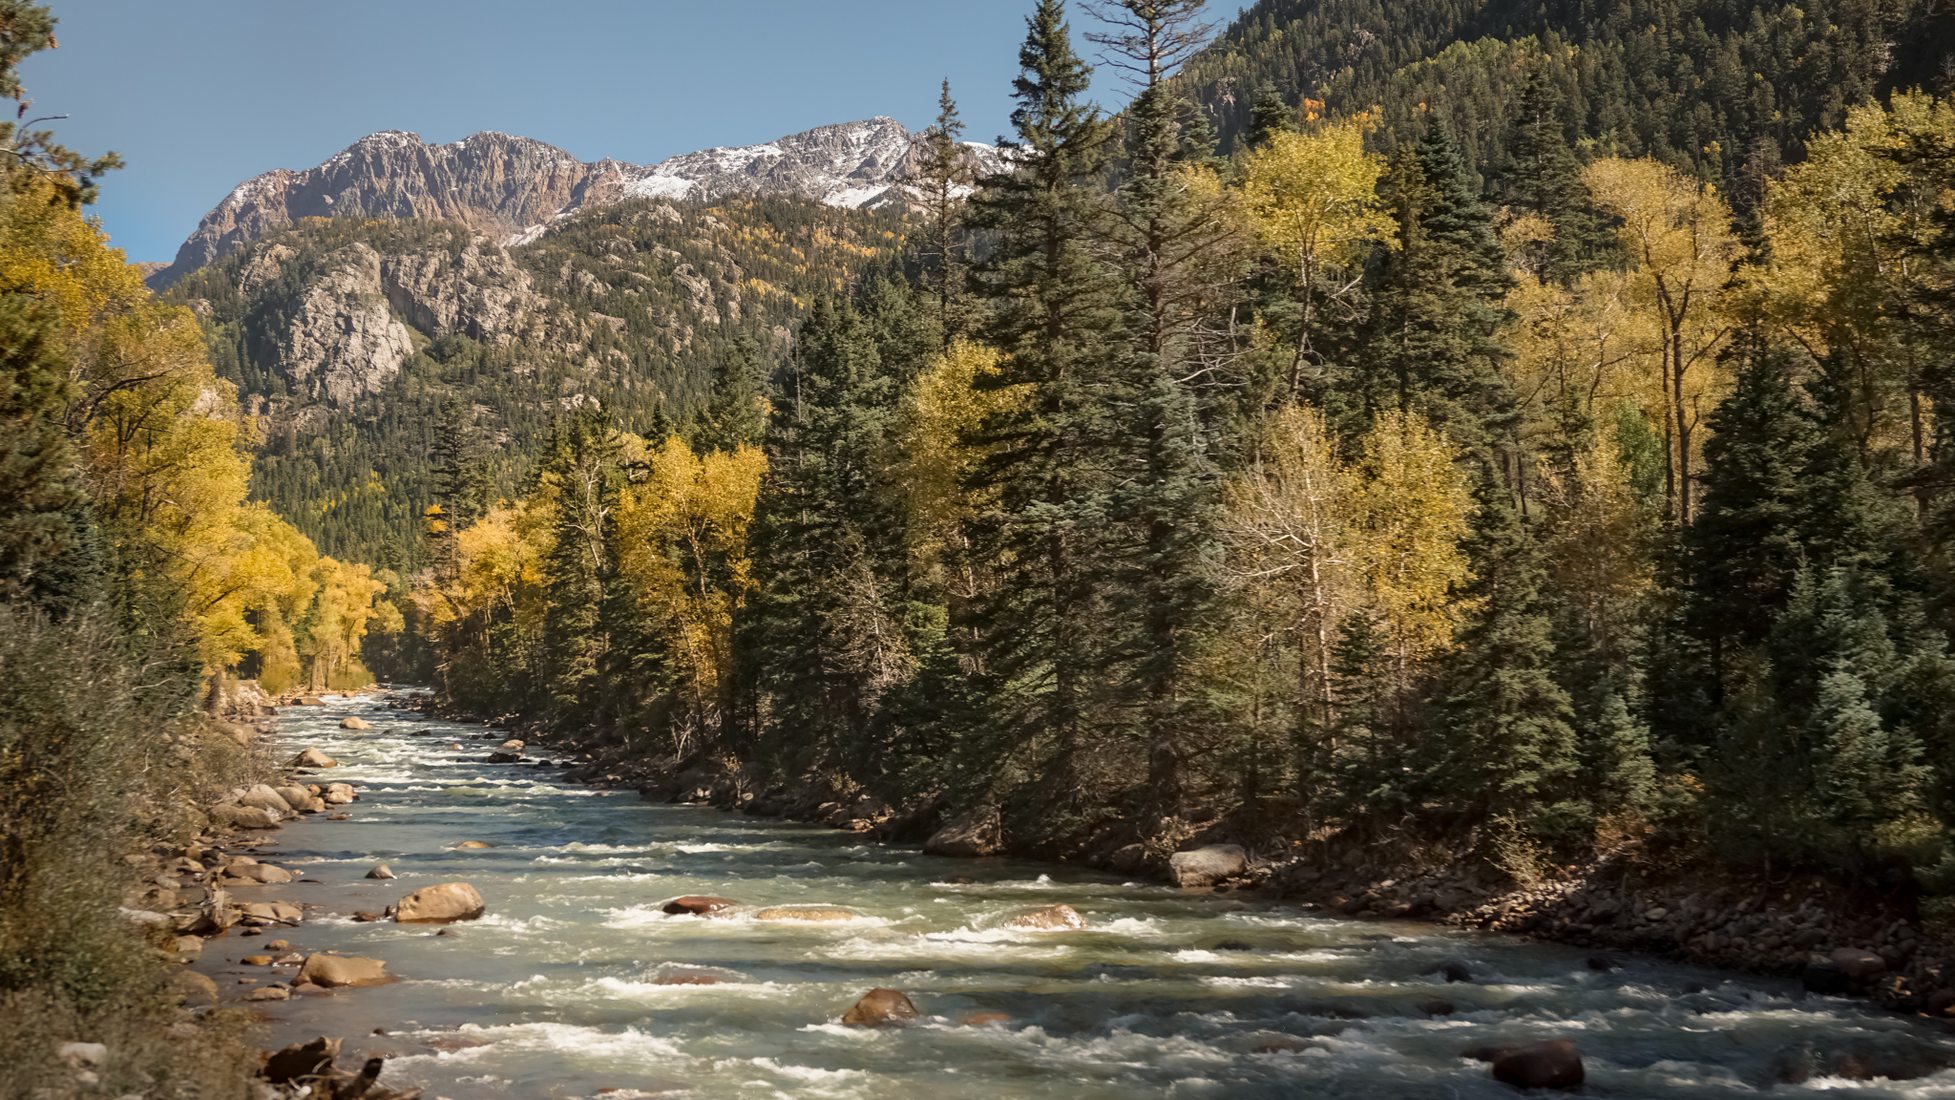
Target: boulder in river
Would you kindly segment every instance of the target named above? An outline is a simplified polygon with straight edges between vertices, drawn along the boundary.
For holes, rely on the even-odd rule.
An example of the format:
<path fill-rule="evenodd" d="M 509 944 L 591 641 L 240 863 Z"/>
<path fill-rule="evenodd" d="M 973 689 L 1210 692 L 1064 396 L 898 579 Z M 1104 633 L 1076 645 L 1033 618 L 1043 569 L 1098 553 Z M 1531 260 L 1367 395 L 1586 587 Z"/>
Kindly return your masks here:
<path fill-rule="evenodd" d="M 1578 1050 L 1570 1040 L 1562 1039 L 1522 1046 L 1503 1054 L 1494 1060 L 1491 1073 L 1495 1080 L 1522 1089 L 1572 1090 L 1581 1087 L 1585 1078 L 1584 1066 Z"/>
<path fill-rule="evenodd" d="M 207 976 L 192 970 L 181 970 L 172 976 L 169 987 L 181 1005 L 214 1005 L 219 997 L 216 983 Z"/>
<path fill-rule="evenodd" d="M 284 797 L 274 788 L 265 784 L 257 784 L 238 795 L 236 800 L 240 805 L 263 809 L 282 817 L 292 812 L 292 808 Z"/>
<path fill-rule="evenodd" d="M 344 730 L 355 731 L 364 731 L 373 729 L 370 723 L 356 716 L 348 716 L 341 721 L 340 728 Z"/>
<path fill-rule="evenodd" d="M 1885 975 L 1888 969 L 1886 961 L 1878 954 L 1868 951 L 1850 948 L 1839 948 L 1830 953 L 1829 961 L 1848 982 L 1855 986 L 1867 985 Z"/>
<path fill-rule="evenodd" d="M 1007 919 L 1005 926 L 1014 929 L 1045 930 L 1078 930 L 1086 928 L 1086 920 L 1070 905 L 1056 904 L 1018 912 Z"/>
<path fill-rule="evenodd" d="M 280 885 L 292 882 L 294 877 L 288 870 L 264 863 L 253 863 L 234 863 L 226 867 L 225 872 L 226 876 L 240 883 L 263 885 Z"/>
<path fill-rule="evenodd" d="M 296 984 L 311 984 L 326 988 L 357 987 L 384 984 L 392 980 L 385 970 L 385 962 L 374 958 L 314 954 L 306 958 L 295 979 Z"/>
<path fill-rule="evenodd" d="M 520 754 L 525 750 L 525 741 L 513 738 L 504 741 L 498 747 L 499 751 L 503 752 Z"/>
<path fill-rule="evenodd" d="M 963 1015 L 958 1021 L 961 1026 L 980 1027 L 1010 1024 L 1014 1018 L 1011 1014 L 999 1011 L 976 1011 Z"/>
<path fill-rule="evenodd" d="M 756 911 L 752 914 L 754 920 L 768 921 L 833 922 L 854 920 L 861 915 L 854 910 L 845 907 L 824 905 L 788 905 L 764 908 Z"/>
<path fill-rule="evenodd" d="M 283 1084 L 303 1078 L 318 1076 L 330 1071 L 340 1050 L 341 1040 L 322 1036 L 309 1042 L 287 1046 L 268 1058 L 262 1072 L 265 1080 L 273 1084 Z"/>
<path fill-rule="evenodd" d="M 1001 815 L 996 806 L 983 806 L 953 820 L 928 838 L 924 845 L 924 852 L 935 855 L 961 857 L 978 857 L 996 855 L 1003 847 Z"/>
<path fill-rule="evenodd" d="M 316 768 L 321 769 L 338 767 L 338 762 L 316 747 L 309 747 L 294 758 L 291 766 L 303 768 Z"/>
<path fill-rule="evenodd" d="M 369 870 L 365 877 L 369 879 L 380 880 L 394 879 L 396 875 L 387 864 L 381 863 Z"/>
<path fill-rule="evenodd" d="M 911 1023 L 919 1019 L 919 1013 L 908 996 L 900 991 L 876 987 L 866 994 L 840 1018 L 843 1025 L 876 1027 Z"/>
<path fill-rule="evenodd" d="M 238 911 L 246 921 L 260 923 L 299 924 L 302 919 L 302 911 L 294 904 L 282 901 L 244 903 L 238 906 Z"/>
<path fill-rule="evenodd" d="M 284 814 L 268 810 L 261 807 L 228 803 L 216 807 L 211 815 L 218 824 L 232 828 L 260 830 L 277 828 L 284 819 Z"/>
<path fill-rule="evenodd" d="M 352 786 L 346 783 L 332 783 L 326 785 L 320 797 L 323 802 L 328 805 L 345 805 L 357 799 L 357 794 Z"/>
<path fill-rule="evenodd" d="M 324 809 L 321 800 L 310 788 L 296 784 L 288 784 L 274 788 L 292 812 L 307 813 Z"/>
<path fill-rule="evenodd" d="M 483 850 L 491 847 L 490 843 L 479 840 L 468 840 L 459 843 L 454 847 L 458 850 Z"/>
<path fill-rule="evenodd" d="M 735 907 L 738 903 L 730 898 L 706 895 L 686 895 L 669 900 L 661 906 L 661 911 L 668 915 L 713 916 Z"/>
<path fill-rule="evenodd" d="M 461 920 L 473 920 L 482 916 L 486 908 L 484 900 L 476 888 L 466 883 L 454 882 L 425 887 L 406 896 L 396 904 L 394 918 L 397 923 L 445 923 Z"/>
<path fill-rule="evenodd" d="M 1248 866 L 1247 853 L 1241 846 L 1232 844 L 1218 844 L 1176 853 L 1169 858 L 1169 874 L 1175 885 L 1183 887 L 1209 887 L 1245 872 Z"/>

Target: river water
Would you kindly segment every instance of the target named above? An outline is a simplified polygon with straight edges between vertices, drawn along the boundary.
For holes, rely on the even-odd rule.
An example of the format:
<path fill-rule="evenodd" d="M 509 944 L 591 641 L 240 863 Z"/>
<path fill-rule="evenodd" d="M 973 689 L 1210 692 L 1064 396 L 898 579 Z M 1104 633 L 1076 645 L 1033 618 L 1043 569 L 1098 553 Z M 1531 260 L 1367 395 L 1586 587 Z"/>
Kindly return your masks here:
<path fill-rule="evenodd" d="M 1618 971 L 1594 972 L 1581 951 L 1423 925 L 1350 921 L 1046 864 L 940 859 L 825 829 L 663 804 L 565 782 L 558 768 L 484 762 L 501 733 L 396 709 L 381 695 L 282 711 L 273 738 L 282 753 L 319 745 L 343 766 L 318 778 L 353 782 L 362 793 L 345 822 L 314 815 L 287 826 L 258 855 L 304 876 L 298 883 L 233 891 L 243 900 L 280 897 L 306 906 L 305 923 L 261 937 L 211 940 L 200 967 L 237 995 L 289 972 L 239 964 L 269 940 L 384 959 L 401 982 L 254 1005 L 276 1043 L 342 1034 L 348 1055 L 390 1055 L 383 1083 L 425 1085 L 431 1097 L 970 1098 L 1512 1097 L 1464 1047 L 1570 1037 L 1589 1067 L 1586 1095 L 1610 1097 L 1835 1096 L 1955 1097 L 1955 1070 L 1900 1083 L 1816 1077 L 1799 1085 L 1774 1084 L 1789 1056 L 1856 1049 L 1955 1066 L 1955 1037 L 1842 999 L 1806 997 L 1792 984 L 1629 958 Z M 487 899 L 488 915 L 439 935 L 429 926 L 353 922 L 421 885 L 470 881 Z M 861 915 L 841 924 L 663 916 L 659 903 L 685 893 L 725 894 L 749 905 L 844 904 Z M 864 992 L 879 985 L 907 991 L 926 1020 L 903 1029 L 848 1029 L 835 1021 Z M 1015 931 L 1000 926 L 1013 911 L 1059 901 L 1086 915 L 1087 931 Z M 719 984 L 667 984 L 703 967 Z M 1461 963 L 1473 980 L 1448 984 L 1439 969 Z M 391 882 L 362 877 L 382 860 L 400 875 Z M 1009 1023 L 965 1024 L 976 1012 L 1005 1013 Z M 348 714 L 373 723 L 369 733 L 338 729 Z"/>

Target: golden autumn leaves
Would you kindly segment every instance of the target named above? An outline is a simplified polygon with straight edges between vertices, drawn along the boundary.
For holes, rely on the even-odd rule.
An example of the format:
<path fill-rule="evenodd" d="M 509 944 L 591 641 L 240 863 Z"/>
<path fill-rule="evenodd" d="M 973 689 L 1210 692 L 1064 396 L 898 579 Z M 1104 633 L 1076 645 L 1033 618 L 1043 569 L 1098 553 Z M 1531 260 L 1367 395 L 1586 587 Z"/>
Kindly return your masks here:
<path fill-rule="evenodd" d="M 159 303 L 99 227 L 58 196 L 47 178 L 22 175 L 0 195 L 0 279 L 9 293 L 31 295 L 50 310 L 74 381 L 67 424 L 78 445 L 96 516 L 124 568 L 138 579 L 170 587 L 195 636 L 207 672 L 225 671 L 256 655 L 268 688 L 278 690 L 305 682 L 326 685 L 364 680 L 357 651 L 369 629 L 398 630 L 401 621 L 369 568 L 324 558 L 301 532 L 248 497 L 252 423 L 239 413 L 235 389 L 213 372 L 195 319 L 188 309 Z"/>

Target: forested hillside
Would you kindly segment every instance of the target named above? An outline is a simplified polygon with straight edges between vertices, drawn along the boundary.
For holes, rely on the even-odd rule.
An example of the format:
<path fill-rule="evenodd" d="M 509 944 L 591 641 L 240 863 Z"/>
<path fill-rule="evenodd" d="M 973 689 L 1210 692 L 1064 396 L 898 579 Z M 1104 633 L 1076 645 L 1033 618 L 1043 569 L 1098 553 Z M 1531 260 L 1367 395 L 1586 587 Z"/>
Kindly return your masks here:
<path fill-rule="evenodd" d="M 635 200 L 562 219 L 534 242 L 508 248 L 456 224 L 314 218 L 260 240 L 181 280 L 169 294 L 200 312 L 219 373 L 239 386 L 265 430 L 253 490 L 332 552 L 406 569 L 423 563 L 419 529 L 445 459 L 461 439 L 488 459 L 481 476 L 497 493 L 513 493 L 554 422 L 579 402 L 594 402 L 623 424 L 683 424 L 701 408 L 716 372 L 734 361 L 762 376 L 787 354 L 793 323 L 811 297 L 843 288 L 864 268 L 894 262 L 904 224 L 895 213 L 833 209 L 805 199 L 734 198 L 710 205 Z"/>
<path fill-rule="evenodd" d="M 1519 105 L 1524 79 L 1538 72 L 1557 89 L 1557 122 L 1587 155 L 1651 156 L 1718 181 L 1749 204 L 1761 180 L 1800 155 L 1810 132 L 1842 126 L 1848 107 L 1896 88 L 1942 89 L 1955 32 L 1955 15 L 1930 0 L 1626 0 L 1259 0 L 1225 30 L 1216 48 L 1191 61 L 1182 80 L 1187 92 L 1210 111 L 1230 150 L 1254 128 L 1257 105 L 1272 93 L 1292 106 L 1305 98 L 1338 115 L 1382 107 L 1386 145 L 1415 137 L 1426 110 L 1445 119 L 1472 167 L 1501 176 L 1517 167 L 1506 120 Z"/>
<path fill-rule="evenodd" d="M 640 764 L 727 771 L 735 796 L 777 805 L 812 785 L 837 804 L 882 807 L 900 829 L 959 821 L 969 847 L 1081 853 L 1138 865 L 1200 838 L 1288 844 L 1333 859 L 1359 845 L 1379 865 L 1475 865 L 1527 881 L 1604 854 L 1862 876 L 1901 865 L 1930 896 L 1955 889 L 1955 656 L 1948 647 L 1947 342 L 1951 110 L 1927 92 L 1872 98 L 1896 70 L 1869 62 L 1894 26 L 1869 7 L 1834 14 L 1841 29 L 1794 40 L 1772 31 L 1820 15 L 1725 10 L 1701 57 L 1770 72 L 1807 105 L 1753 128 L 1749 95 L 1606 97 L 1569 86 L 1568 57 L 1655 75 L 1698 55 L 1687 33 L 1632 66 L 1627 40 L 1584 29 L 1601 47 L 1507 55 L 1510 103 L 1436 85 L 1375 115 L 1287 102 L 1221 155 L 1166 80 L 1201 4 L 1124 3 L 1106 47 L 1150 80 L 1117 126 L 1086 107 L 1087 67 L 1062 3 L 1044 0 L 1028 26 L 1011 172 L 987 179 L 970 203 L 918 215 L 957 227 L 913 282 L 873 280 L 817 301 L 769 394 L 723 371 L 714 426 L 664 433 L 589 409 L 565 419 L 531 491 L 451 534 L 421 593 L 451 699 L 486 713 L 515 708 Z M 1760 176 L 1747 221 L 1675 144 L 1740 146 L 1762 134 L 1801 156 Z M 1394 4 L 1393 20 L 1436 16 L 1391 48 L 1439 52 L 1465 17 Z M 1481 177 L 1471 142 L 1496 143 L 1510 168 Z M 1224 44 L 1187 79 L 1251 64 Z M 1684 18 L 1664 5 L 1637 26 Z"/>

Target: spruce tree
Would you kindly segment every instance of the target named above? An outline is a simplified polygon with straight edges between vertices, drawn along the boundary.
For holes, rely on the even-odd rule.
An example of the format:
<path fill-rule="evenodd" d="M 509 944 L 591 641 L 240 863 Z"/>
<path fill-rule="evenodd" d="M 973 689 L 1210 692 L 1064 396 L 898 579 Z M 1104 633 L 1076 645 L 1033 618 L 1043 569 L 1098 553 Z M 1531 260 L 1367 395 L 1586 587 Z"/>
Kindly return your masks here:
<path fill-rule="evenodd" d="M 615 570 L 613 535 L 618 488 L 618 437 L 604 413 L 591 404 L 571 412 L 560 422 L 545 473 L 554 490 L 553 543 L 544 565 L 546 593 L 542 645 L 542 674 L 551 714 L 560 722 L 575 722 L 585 704 L 598 697 L 611 640 L 603 612 Z"/>
<path fill-rule="evenodd" d="M 922 207 L 928 228 L 923 284 L 936 292 L 939 329 L 944 350 L 967 331 L 965 269 L 959 239 L 962 208 L 975 176 L 972 157 L 960 141 L 965 130 L 947 78 L 942 84 L 937 117 L 924 136 L 919 168 L 911 189 L 917 203 Z"/>
<path fill-rule="evenodd" d="M 1209 29 L 1200 19 L 1206 0 L 1119 0 L 1094 8 L 1107 30 L 1092 37 L 1141 90 L 1127 113 L 1131 133 L 1127 177 L 1118 190 L 1112 242 L 1128 285 L 1125 360 L 1137 412 L 1126 446 L 1134 452 L 1134 472 L 1116 495 L 1115 510 L 1142 548 L 1122 577 L 1119 621 L 1140 624 L 1130 640 L 1135 685 L 1144 702 L 1142 725 L 1149 802 L 1160 818 L 1180 813 L 1189 723 L 1189 672 L 1198 621 L 1210 596 L 1205 557 L 1212 540 L 1215 485 L 1193 396 L 1180 379 L 1190 374 L 1190 299 L 1199 295 L 1197 262 L 1215 237 L 1214 221 L 1202 217 L 1183 189 L 1177 166 L 1181 148 L 1178 104 L 1169 80 L 1177 69 L 1205 40 Z"/>
<path fill-rule="evenodd" d="M 101 568 L 86 489 L 78 473 L 77 457 L 67 435 L 65 419 L 73 392 L 69 369 L 50 338 L 48 319 L 23 295 L 10 295 L 0 302 L 0 487 L 0 601 L 21 600 L 61 614 L 92 595 Z"/>
<path fill-rule="evenodd" d="M 691 433 L 693 445 L 701 451 L 730 451 L 742 446 L 759 446 L 765 434 L 767 402 L 763 380 L 757 374 L 758 349 L 751 339 L 743 338 L 734 342 L 715 363 L 713 387 L 708 403 L 695 417 Z M 668 432 L 655 425 L 648 438 L 661 442 Z"/>
<path fill-rule="evenodd" d="M 1413 149 L 1399 154 L 1388 180 L 1399 223 L 1400 248 L 1386 257 L 1374 297 L 1374 315 L 1366 351 L 1357 364 L 1365 419 L 1386 407 L 1419 412 L 1466 447 L 1490 454 L 1510 440 L 1515 424 L 1512 394 L 1501 368 L 1511 355 L 1502 332 L 1512 319 L 1503 302 L 1511 281 L 1486 202 L 1443 125 L 1434 119 Z"/>
<path fill-rule="evenodd" d="M 1003 354 L 1000 369 L 983 384 L 1013 392 L 1016 399 L 982 425 L 973 443 L 986 453 L 974 477 L 987 506 L 971 525 L 973 546 L 1001 565 L 1001 577 L 977 606 L 978 652 L 973 654 L 996 695 L 994 758 L 1034 758 L 1054 798 L 1071 795 L 1106 669 L 1108 524 L 1125 420 L 1132 413 L 1114 400 L 1124 369 L 1119 352 L 1121 288 L 1095 246 L 1106 213 L 1101 183 L 1111 152 L 1112 128 L 1089 100 L 1090 70 L 1074 51 L 1061 0 L 1041 0 L 1029 23 L 1014 89 L 1012 171 L 989 182 L 973 202 L 973 221 L 994 236 L 993 252 L 977 275 L 993 306 L 982 335 Z"/>
<path fill-rule="evenodd" d="M 1537 215 L 1552 229 L 1552 238 L 1529 250 L 1521 261 L 1545 279 L 1566 282 L 1609 263 L 1620 248 L 1580 177 L 1580 164 L 1568 142 L 1563 117 L 1563 99 L 1547 64 L 1538 61 L 1529 71 L 1510 125 L 1508 148 L 1511 164 L 1503 179 L 1502 195 L 1512 210 Z"/>
<path fill-rule="evenodd" d="M 1570 699 L 1550 675 L 1554 660 L 1550 620 L 1542 600 L 1543 573 L 1538 550 L 1520 521 L 1508 491 L 1495 470 L 1483 464 L 1476 492 L 1478 508 L 1468 546 L 1474 574 L 1463 595 L 1475 611 L 1449 667 L 1444 713 L 1450 744 L 1441 758 L 1476 820 L 1508 820 L 1523 831 L 1547 832 L 1567 822 L 1580 764 Z"/>
<path fill-rule="evenodd" d="M 1251 105 L 1249 126 L 1245 134 L 1247 148 L 1254 149 L 1265 144 L 1275 134 L 1296 128 L 1296 113 L 1286 102 L 1273 83 L 1264 83 L 1259 87 Z"/>

